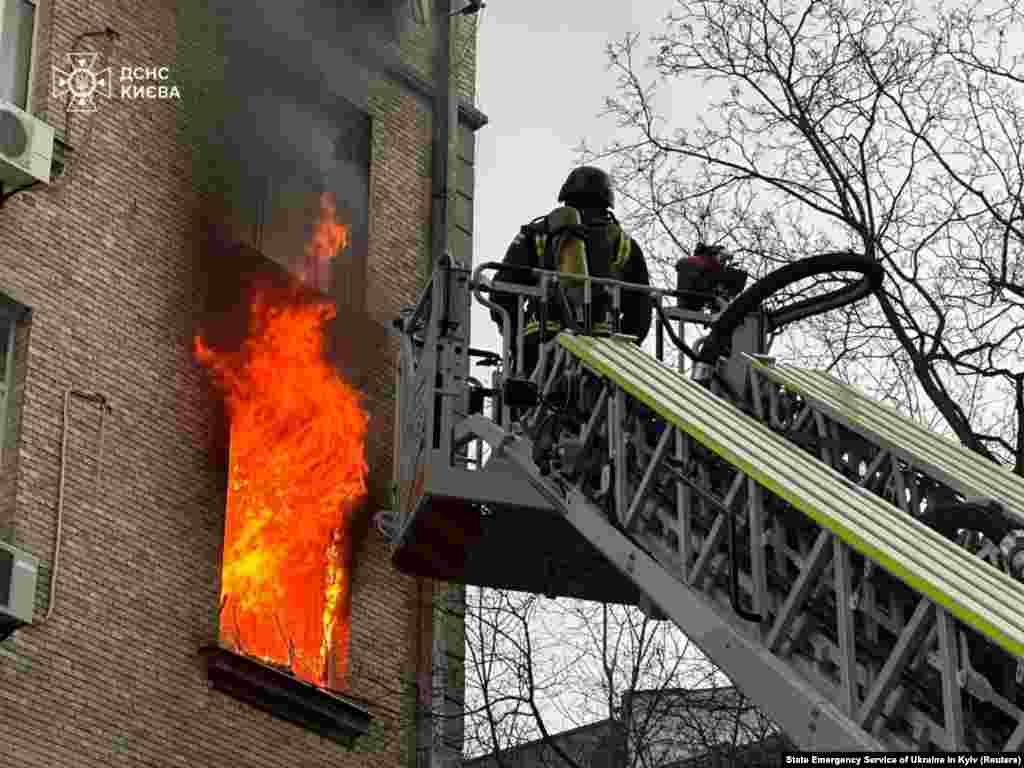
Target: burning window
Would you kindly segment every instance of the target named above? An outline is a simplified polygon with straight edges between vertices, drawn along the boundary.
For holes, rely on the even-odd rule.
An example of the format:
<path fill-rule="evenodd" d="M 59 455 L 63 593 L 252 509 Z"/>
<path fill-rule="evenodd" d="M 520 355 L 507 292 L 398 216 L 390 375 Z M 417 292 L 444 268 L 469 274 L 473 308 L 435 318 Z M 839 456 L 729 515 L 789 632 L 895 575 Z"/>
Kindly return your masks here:
<path fill-rule="evenodd" d="M 370 125 L 368 115 L 342 101 L 324 101 L 322 91 L 299 79 L 256 78 L 243 66 L 233 80 L 239 107 L 223 116 L 224 179 L 217 185 L 228 213 L 218 224 L 222 236 L 249 255 L 239 258 L 240 274 L 232 273 L 232 255 L 211 254 L 208 276 L 219 296 L 212 316 L 195 340 L 195 354 L 221 392 L 228 421 L 228 477 L 219 636 L 220 646 L 241 657 L 258 660 L 320 688 L 346 688 L 353 548 L 352 524 L 367 502 L 368 475 L 365 444 L 368 420 L 350 370 L 341 373 L 340 364 L 353 365 L 337 350 L 336 329 L 348 309 L 363 309 L 368 229 Z"/>
<path fill-rule="evenodd" d="M 309 238 L 291 265 L 300 267 L 293 276 L 251 280 L 246 299 L 247 318 L 244 339 L 232 345 L 216 344 L 202 332 L 195 340 L 195 356 L 210 372 L 224 398 L 229 421 L 230 451 L 220 617 L 220 643 L 234 652 L 264 661 L 316 686 L 335 689 L 344 687 L 348 663 L 349 618 L 351 594 L 352 525 L 367 497 L 366 435 L 368 419 L 357 393 L 328 358 L 327 330 L 336 313 L 335 302 L 318 289 L 318 280 L 345 251 L 350 229 L 337 220 L 333 196 L 319 195 Z"/>

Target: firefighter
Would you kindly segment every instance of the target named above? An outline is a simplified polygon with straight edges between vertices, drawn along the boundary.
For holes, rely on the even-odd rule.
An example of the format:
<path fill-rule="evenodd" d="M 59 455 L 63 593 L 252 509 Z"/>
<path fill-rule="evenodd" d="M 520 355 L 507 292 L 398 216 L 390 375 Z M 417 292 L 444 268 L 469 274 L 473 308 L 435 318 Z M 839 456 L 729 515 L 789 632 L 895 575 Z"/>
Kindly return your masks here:
<path fill-rule="evenodd" d="M 551 246 L 558 233 L 549 231 L 549 217 L 541 217 L 524 226 L 507 250 L 503 264 L 578 273 L 584 270 L 591 277 L 610 278 L 649 287 L 650 280 L 643 252 L 635 240 L 624 231 L 613 213 L 614 196 L 609 175 L 596 167 L 584 166 L 572 170 L 561 189 L 557 201 L 578 211 L 582 226 L 579 231 L 585 246 L 585 259 L 571 263 L 553 254 Z M 649 332 L 652 318 L 652 304 L 647 293 L 622 289 L 620 296 L 620 332 L 635 337 L 641 344 Z M 533 371 L 539 358 L 540 331 L 537 307 L 528 304 L 525 314 L 526 322 L 524 337 L 524 374 L 528 377 Z M 592 289 L 592 314 L 594 335 L 609 333 L 612 302 L 611 292 L 594 285 Z M 495 276 L 496 281 L 535 286 L 539 283 L 538 276 L 511 269 L 500 269 Z M 508 311 L 512 326 L 511 333 L 513 360 L 517 336 L 515 296 L 494 292 L 493 300 Z M 564 326 L 564 318 L 554 302 L 550 302 L 545 341 L 554 337 Z M 566 293 L 570 304 L 581 301 L 580 292 L 571 290 Z M 502 319 L 498 311 L 492 311 L 492 317 L 501 329 Z"/>

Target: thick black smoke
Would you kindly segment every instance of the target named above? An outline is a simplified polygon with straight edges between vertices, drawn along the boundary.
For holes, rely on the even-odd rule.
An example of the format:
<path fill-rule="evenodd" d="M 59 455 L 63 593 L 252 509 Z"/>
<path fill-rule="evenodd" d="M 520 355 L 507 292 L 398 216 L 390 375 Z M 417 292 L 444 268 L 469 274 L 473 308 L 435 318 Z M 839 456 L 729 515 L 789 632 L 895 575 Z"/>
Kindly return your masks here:
<path fill-rule="evenodd" d="M 235 0 L 185 0 L 178 6 L 184 63 L 215 48 L 211 66 L 192 62 L 193 90 L 205 93 L 192 107 L 202 118 L 191 123 L 205 149 L 196 154 L 196 174 L 213 176 L 210 184 L 224 190 L 231 206 L 253 219 L 242 227 L 253 231 L 246 244 L 264 251 L 274 251 L 273 244 L 305 239 L 301 233 L 266 231 L 281 224 L 267 199 L 267 187 L 332 191 L 352 230 L 352 262 L 365 265 L 368 230 L 370 123 L 367 114 L 369 84 L 374 75 L 398 64 L 397 42 L 401 33 L 416 23 L 418 0 L 326 2 L 239 2 Z M 201 44 L 190 46 L 187 35 L 203 36 Z"/>

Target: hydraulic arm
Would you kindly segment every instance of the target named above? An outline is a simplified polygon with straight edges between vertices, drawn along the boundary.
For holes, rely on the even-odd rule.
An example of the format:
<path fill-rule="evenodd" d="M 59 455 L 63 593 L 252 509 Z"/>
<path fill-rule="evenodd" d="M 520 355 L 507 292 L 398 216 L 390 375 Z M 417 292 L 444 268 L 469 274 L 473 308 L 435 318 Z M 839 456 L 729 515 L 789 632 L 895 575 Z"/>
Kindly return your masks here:
<path fill-rule="evenodd" d="M 496 285 L 483 276 L 495 263 L 469 270 L 447 262 L 439 264 L 419 304 L 399 321 L 401 345 L 397 458 L 400 503 L 394 523 L 394 558 L 400 568 L 446 580 L 633 604 L 674 622 L 803 748 L 872 750 L 1019 750 L 1024 742 L 1024 585 L 1018 580 L 1024 561 L 1024 479 L 917 425 L 823 373 L 777 364 L 764 354 L 766 330 L 868 296 L 882 278 L 878 267 L 848 254 L 830 254 L 788 266 L 733 298 L 712 297 L 713 312 L 683 309 L 699 304 L 677 292 L 646 289 L 657 309 L 653 356 L 623 336 L 593 337 L 582 326 L 547 343 L 535 371 L 523 371 L 512 352 L 523 344 L 505 335 L 501 355 L 469 347 L 470 294 L 492 309 L 487 292 L 502 289 L 523 300 L 557 300 L 557 274 L 538 272 L 536 286 Z M 763 299 L 791 282 L 822 272 L 853 270 L 864 276 L 849 288 L 768 314 Z M 473 357 L 495 369 L 489 386 L 469 376 Z M 691 363 L 672 368 L 664 363 L 667 336 Z M 710 328 L 702 343 L 691 348 L 684 339 L 688 324 Z M 632 286 L 593 279 L 593 287 L 619 295 Z"/>

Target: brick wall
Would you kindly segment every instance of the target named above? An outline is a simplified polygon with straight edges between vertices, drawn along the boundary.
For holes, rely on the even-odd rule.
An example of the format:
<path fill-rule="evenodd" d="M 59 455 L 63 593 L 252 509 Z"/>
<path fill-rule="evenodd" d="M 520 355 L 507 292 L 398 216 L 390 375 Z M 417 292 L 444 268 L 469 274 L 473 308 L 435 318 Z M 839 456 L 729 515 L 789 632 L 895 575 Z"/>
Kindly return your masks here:
<path fill-rule="evenodd" d="M 68 386 L 100 391 L 111 400 L 102 463 L 97 463 L 99 412 L 93 404 L 74 401 L 68 434 L 62 563 L 55 611 L 49 623 L 20 631 L 0 646 L 0 734 L 9 762 L 23 766 L 399 766 L 409 759 L 411 681 L 415 679 L 417 582 L 393 570 L 382 537 L 369 527 L 361 536 L 353 579 L 352 694 L 375 715 L 374 726 L 353 753 L 210 689 L 195 651 L 216 638 L 225 475 L 209 451 L 220 425 L 201 372 L 189 353 L 193 326 L 207 289 L 209 253 L 202 248 L 204 227 L 218 216 L 226 192 L 213 182 L 230 169 L 218 166 L 211 135 L 224 94 L 216 37 L 185 12 L 190 3 L 58 0 L 41 8 L 34 111 L 56 127 L 73 150 L 68 175 L 48 188 L 16 195 L 0 211 L 0 290 L 33 309 L 30 335 L 21 334 L 17 487 L 0 514 L 14 544 L 41 558 L 36 617 L 44 615 L 54 536 L 63 397 Z M 375 79 L 367 84 L 365 105 L 372 122 L 367 307 L 382 349 L 359 366 L 371 420 L 369 451 L 376 506 L 391 477 L 394 344 L 384 334 L 383 325 L 417 294 L 416 264 L 424 264 L 429 240 L 430 105 L 390 82 Z M 50 53 L 59 62 L 72 45 L 108 54 L 111 65 L 168 65 L 185 92 L 183 101 L 112 101 L 66 125 L 62 102 L 48 97 Z M 424 30 L 402 54 L 422 63 Z M 118 38 L 78 36 L 110 26 Z"/>
<path fill-rule="evenodd" d="M 457 94 L 471 103 L 475 100 L 477 71 L 476 64 L 476 50 L 477 32 L 482 19 L 487 12 L 484 10 L 476 15 L 457 17 L 457 23 L 453 26 L 452 41 L 452 76 Z"/>

